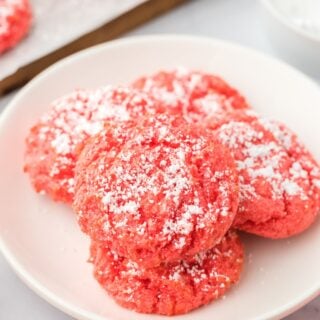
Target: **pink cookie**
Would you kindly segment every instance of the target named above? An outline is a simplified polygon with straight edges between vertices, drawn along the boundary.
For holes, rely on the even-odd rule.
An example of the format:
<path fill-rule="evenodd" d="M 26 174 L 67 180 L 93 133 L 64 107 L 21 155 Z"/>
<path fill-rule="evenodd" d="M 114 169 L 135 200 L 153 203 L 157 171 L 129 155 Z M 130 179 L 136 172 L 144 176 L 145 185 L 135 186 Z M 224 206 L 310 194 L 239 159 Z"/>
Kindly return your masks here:
<path fill-rule="evenodd" d="M 114 251 L 93 242 L 91 248 L 91 261 L 94 266 L 94 273 L 95 277 L 102 287 L 122 306 L 143 313 L 151 313 L 167 315 L 183 314 L 219 298 L 234 284 L 239 281 L 243 265 L 243 248 L 237 235 L 233 232 L 229 232 L 217 246 L 203 253 L 196 254 L 193 258 L 149 269 L 139 266 L 136 262 L 120 256 Z"/>
<path fill-rule="evenodd" d="M 219 141 L 229 148 L 235 159 L 239 171 L 240 191 L 240 201 L 237 215 L 234 222 L 234 226 L 245 231 L 272 238 L 284 238 L 302 232 L 310 226 L 317 216 L 319 209 L 320 183 L 320 172 L 319 167 L 311 155 L 293 133 L 282 124 L 254 116 L 251 112 L 247 117 L 242 113 L 233 113 L 216 131 L 216 135 Z"/>
<path fill-rule="evenodd" d="M 55 201 L 61 201 L 69 204 L 73 202 L 74 188 L 74 169 L 78 156 L 78 148 L 90 137 L 103 129 L 105 121 L 121 121 L 137 118 L 144 114 L 157 112 L 157 105 L 145 93 L 141 93 L 132 89 L 104 87 L 99 89 L 91 90 L 77 90 L 53 102 L 48 112 L 32 127 L 26 140 L 25 164 L 24 169 L 29 175 L 32 184 L 37 192 L 46 193 Z"/>
<path fill-rule="evenodd" d="M 149 117 L 128 128 L 125 124 L 110 126 L 88 142 L 81 153 L 76 169 L 76 184 L 74 208 L 79 215 L 80 227 L 94 240 L 109 246 L 120 254 L 133 260 L 144 266 L 152 267 L 164 262 L 176 261 L 186 256 L 192 256 L 200 251 L 207 250 L 220 241 L 232 224 L 238 205 L 238 179 L 234 162 L 228 150 L 220 144 L 203 128 L 186 123 L 181 117 L 176 118 L 168 115 L 161 115 L 157 117 Z"/>
<path fill-rule="evenodd" d="M 5 51 L 14 46 L 24 37 L 29 30 L 31 23 L 32 17 L 31 8 L 30 4 L 28 0 L 0 0 L 0 54 Z"/>
<path fill-rule="evenodd" d="M 172 71 L 162 71 L 152 75 L 140 78 L 133 83 L 133 87 L 143 90 L 149 93 L 159 100 L 168 111 L 181 115 L 189 122 L 197 122 L 204 123 L 208 118 L 217 117 L 223 117 L 226 112 L 237 110 L 245 110 L 250 108 L 244 98 L 240 95 L 238 91 L 232 87 L 219 77 L 214 75 L 198 71 L 188 71 L 184 69 L 179 69 Z"/>

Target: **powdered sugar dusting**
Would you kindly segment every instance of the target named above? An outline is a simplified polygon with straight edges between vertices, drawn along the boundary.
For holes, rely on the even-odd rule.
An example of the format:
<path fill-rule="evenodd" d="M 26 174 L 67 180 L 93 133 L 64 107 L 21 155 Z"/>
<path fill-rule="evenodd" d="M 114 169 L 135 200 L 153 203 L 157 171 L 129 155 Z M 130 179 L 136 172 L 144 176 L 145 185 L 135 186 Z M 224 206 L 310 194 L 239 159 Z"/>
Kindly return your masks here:
<path fill-rule="evenodd" d="M 94 243 L 91 250 L 92 256 L 90 260 L 94 265 L 95 276 L 99 283 L 121 304 L 142 312 L 151 309 L 143 309 L 147 299 L 153 303 L 154 313 L 173 315 L 172 308 L 179 304 L 180 308 L 185 304 L 186 312 L 223 296 L 230 286 L 238 282 L 243 264 L 243 250 L 235 235 L 228 233 L 218 245 L 218 250 L 211 249 L 188 258 L 150 268 L 146 268 L 125 257 L 118 256 L 115 251 L 101 247 L 96 250 L 98 244 Z"/>
<path fill-rule="evenodd" d="M 220 283 L 220 288 L 225 288 L 227 284 L 231 282 L 230 277 L 220 272 L 214 267 L 215 263 L 210 264 L 211 260 L 213 262 L 219 261 L 223 257 L 228 257 L 228 259 L 233 259 L 235 254 L 233 250 L 229 249 L 224 251 L 216 250 L 209 250 L 195 255 L 191 261 L 184 260 L 179 264 L 174 267 L 171 271 L 168 276 L 168 280 L 177 282 L 181 280 L 185 273 L 189 275 L 196 286 L 200 286 L 202 282 L 203 283 L 207 283 L 211 279 L 215 279 L 215 281 Z M 204 290 L 204 291 L 208 291 L 213 288 L 206 284 Z M 240 259 L 236 262 L 240 265 L 243 263 L 242 259 Z M 212 266 L 210 268 L 204 267 L 209 264 Z M 225 239 L 222 241 L 226 241 Z"/>
<path fill-rule="evenodd" d="M 216 250 L 209 250 L 205 252 L 201 252 L 197 254 L 191 259 L 175 263 L 172 266 L 168 265 L 167 268 L 169 272 L 162 275 L 163 279 L 166 279 L 170 281 L 177 282 L 181 281 L 186 275 L 190 276 L 195 285 L 199 286 L 203 283 L 208 283 L 209 279 L 213 279 L 219 283 L 220 289 L 230 285 L 231 279 L 228 275 L 224 274 L 219 271 L 217 262 L 222 259 L 235 260 L 237 265 L 242 265 L 243 259 L 235 256 L 234 248 L 224 249 L 222 252 L 217 246 Z M 146 271 L 143 266 L 139 266 L 136 262 L 130 260 L 125 264 L 125 268 L 122 272 L 122 275 L 138 276 L 143 275 Z M 222 240 L 222 244 L 228 241 L 232 241 L 227 237 Z M 207 290 L 212 287 L 208 284 L 207 284 Z M 112 255 L 115 251 L 111 251 Z"/>
<path fill-rule="evenodd" d="M 162 193 L 167 202 L 173 201 L 174 205 L 179 205 L 181 195 L 187 193 L 190 189 L 190 184 L 188 174 L 188 170 L 182 156 L 186 151 L 182 145 L 180 148 L 172 148 L 163 146 L 142 154 L 138 166 L 134 166 L 131 160 L 134 155 L 129 147 L 122 151 L 118 156 L 121 160 L 113 165 L 107 177 L 103 179 L 100 178 L 99 185 L 101 185 L 100 192 L 102 196 L 102 200 L 106 210 L 115 214 L 122 214 L 125 220 L 128 214 L 134 215 L 138 218 L 141 204 L 144 200 L 146 194 L 150 194 L 151 199 L 155 196 Z M 203 212 L 198 206 L 192 205 L 186 207 L 179 220 L 166 220 L 162 231 L 164 235 L 169 235 L 175 233 L 183 235 L 189 234 L 193 229 L 193 223 L 191 219 L 192 214 L 198 214 Z M 160 133 L 159 138 L 169 140 L 175 139 L 165 126 L 159 128 Z M 167 159 L 160 161 L 161 170 L 156 172 L 154 166 L 154 162 L 158 161 L 159 157 Z M 143 236 L 145 227 L 145 222 L 138 227 L 138 234 Z M 183 246 L 182 239 L 178 245 Z M 111 179 L 115 174 L 116 180 Z M 105 187 L 109 186 L 110 190 Z M 162 181 L 161 185 L 158 181 Z"/>
<path fill-rule="evenodd" d="M 214 115 L 215 112 L 220 111 L 221 107 L 221 96 L 220 96 L 217 94 L 212 93 L 200 98 L 195 100 L 194 102 L 197 107 L 205 113 L 209 115 Z"/>
<path fill-rule="evenodd" d="M 71 142 L 70 137 L 66 134 L 64 133 L 58 136 L 57 136 L 52 140 L 51 145 L 56 151 L 59 154 L 63 155 L 67 154 L 71 152 Z"/>
<path fill-rule="evenodd" d="M 259 122 L 265 129 L 270 131 L 286 150 L 290 150 L 293 141 L 292 140 L 293 137 L 288 130 L 282 130 L 280 123 L 277 122 L 273 120 L 267 118 L 259 117 Z"/>
<path fill-rule="evenodd" d="M 293 132 L 280 122 L 272 119 L 262 118 L 258 118 L 258 122 L 267 130 L 271 132 L 279 144 L 287 151 L 289 155 L 294 161 L 288 172 L 293 180 L 298 180 L 302 183 L 307 181 L 311 189 L 309 192 L 309 196 L 314 197 L 318 193 L 319 195 L 319 188 L 320 170 L 316 162 L 312 160 L 312 156 L 306 149 L 304 145 L 299 141 L 297 136 Z M 288 194 L 293 196 L 299 193 L 302 199 L 307 199 L 307 196 L 302 191 L 300 186 L 293 181 L 285 180 L 283 186 Z"/>
<path fill-rule="evenodd" d="M 41 161 L 45 162 L 48 158 L 49 176 L 60 180 L 61 188 L 72 196 L 74 191 L 73 176 L 73 172 L 77 156 L 76 151 L 78 146 L 82 144 L 88 138 L 98 133 L 103 129 L 106 120 L 115 121 L 125 121 L 133 117 L 147 113 L 154 113 L 157 107 L 155 103 L 145 94 L 128 88 L 122 87 L 113 88 L 108 86 L 92 90 L 77 90 L 53 102 L 48 113 L 43 116 L 38 123 L 32 130 L 27 140 L 27 144 L 31 146 L 36 145 L 41 141 L 35 152 L 42 152 Z M 29 161 L 34 162 L 34 157 Z M 29 166 L 35 166 L 31 162 Z M 48 147 L 50 150 L 49 154 L 47 151 Z"/>
<path fill-rule="evenodd" d="M 236 156 L 237 166 L 242 173 L 240 176 L 240 190 L 241 198 L 256 197 L 259 192 L 255 189 L 256 182 L 262 179 L 270 185 L 271 189 L 271 195 L 273 199 L 282 199 L 283 195 L 300 197 L 301 199 L 305 199 L 307 195 L 301 185 L 301 178 L 307 179 L 307 174 L 302 168 L 299 162 L 293 162 L 288 171 L 285 166 L 292 161 L 288 155 L 286 149 L 264 134 L 263 130 L 248 123 L 242 122 L 232 121 L 229 123 L 222 125 L 218 131 L 218 136 L 221 141 L 230 148 Z M 289 138 L 282 134 L 280 139 L 286 143 L 286 147 L 290 148 Z"/>
<path fill-rule="evenodd" d="M 302 189 L 301 188 L 297 183 L 288 179 L 287 179 L 283 181 L 282 186 L 283 190 L 290 196 L 294 196 L 303 193 Z"/>
<path fill-rule="evenodd" d="M 8 0 L 4 1 L 0 1 L 0 37 L 4 34 L 8 33 L 10 30 L 9 31 L 10 22 L 9 22 L 14 16 L 17 10 L 24 10 L 24 1 L 20 0 Z"/>
<path fill-rule="evenodd" d="M 104 233 L 103 237 L 112 240 L 116 234 L 117 239 L 130 238 L 136 246 L 149 240 L 151 234 L 153 243 L 160 243 L 176 253 L 189 250 L 191 239 L 197 237 L 199 232 L 210 238 L 209 243 L 214 243 L 215 237 L 220 241 L 223 229 L 229 226 L 235 213 L 234 204 L 237 198 L 236 188 L 237 178 L 234 168 L 230 168 L 229 163 L 233 164 L 233 160 L 227 153 L 223 163 L 218 165 L 208 159 L 207 152 L 227 152 L 224 148 L 214 142 L 208 132 L 201 128 L 196 127 L 192 128 L 179 118 L 161 114 L 155 117 L 145 118 L 140 125 L 134 125 L 131 129 L 130 137 L 112 156 L 109 150 L 105 159 L 104 151 L 92 156 L 97 159 L 84 172 L 90 174 L 85 180 L 89 182 L 88 191 L 101 199 L 101 215 L 98 223 L 105 219 Z M 106 147 L 117 142 L 117 133 L 112 127 L 106 128 L 86 148 L 85 154 L 91 155 L 91 150 L 95 151 L 97 147 L 91 148 L 96 144 L 101 146 L 101 141 L 105 139 Z M 210 194 L 204 188 L 202 183 L 213 190 Z M 219 222 L 218 230 L 211 234 Z"/>
<path fill-rule="evenodd" d="M 311 171 L 310 174 L 312 180 L 314 185 L 315 185 L 315 187 L 319 189 L 318 191 L 319 193 L 320 194 L 320 169 L 319 166 L 314 166 Z M 320 196 L 319 194 L 319 196 L 320 198 Z"/>
<path fill-rule="evenodd" d="M 165 71 L 157 73 L 149 77 L 145 77 L 135 82 L 133 86 L 152 94 L 158 100 L 169 110 L 180 113 L 188 122 L 201 122 L 208 118 L 218 115 L 223 115 L 226 111 L 230 111 L 235 109 L 233 104 L 235 99 L 240 97 L 236 91 L 232 89 L 221 79 L 213 75 L 195 71 L 191 71 L 185 68 L 180 67 L 172 71 Z M 237 105 L 237 108 L 244 109 L 249 108 L 243 99 L 242 104 Z"/>

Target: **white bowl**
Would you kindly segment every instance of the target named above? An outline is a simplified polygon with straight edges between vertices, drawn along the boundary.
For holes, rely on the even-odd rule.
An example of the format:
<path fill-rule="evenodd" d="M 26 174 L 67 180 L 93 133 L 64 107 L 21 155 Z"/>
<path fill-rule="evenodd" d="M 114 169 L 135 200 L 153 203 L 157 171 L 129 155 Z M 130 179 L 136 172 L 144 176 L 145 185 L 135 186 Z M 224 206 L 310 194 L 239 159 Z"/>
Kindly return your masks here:
<path fill-rule="evenodd" d="M 290 17 L 288 6 L 293 6 L 293 3 L 289 0 L 285 1 L 281 0 L 261 0 L 264 9 L 263 20 L 266 26 L 270 40 L 280 57 L 314 77 L 320 79 L 320 32 L 318 36 L 308 31 L 294 22 L 294 18 L 298 17 L 298 13 Z M 311 5 L 315 6 L 314 10 L 320 10 L 318 0 L 314 0 L 310 1 L 300 0 L 304 6 Z M 303 17 L 301 13 L 301 20 Z M 320 11 L 318 15 L 320 17 Z"/>
<path fill-rule="evenodd" d="M 315 84 L 302 74 L 288 66 L 254 51 L 221 41 L 183 36 L 152 36 L 115 41 L 86 50 L 61 61 L 44 72 L 24 87 L 3 113 L 0 126 L 0 236 L 0 247 L 5 257 L 23 280 L 43 298 L 77 319 L 94 320 L 110 319 L 119 320 L 165 319 L 165 317 L 138 314 L 122 308 L 114 303 L 91 277 L 92 268 L 87 262 L 89 240 L 79 231 L 75 216 L 69 208 L 52 202 L 45 197 L 35 194 L 22 170 L 24 146 L 24 139 L 30 126 L 47 108 L 51 100 L 77 87 L 94 87 L 109 83 L 127 83 L 140 75 L 182 65 L 219 74 L 245 94 L 257 111 L 284 121 L 296 131 L 320 160 L 319 138 L 320 134 L 320 92 Z M 320 225 L 319 221 L 305 233 L 289 240 L 273 241 L 251 236 L 243 236 L 248 256 L 241 283 L 228 293 L 226 298 L 178 318 L 203 320 L 208 319 L 228 320 L 233 319 L 257 320 L 277 319 L 292 312 L 315 297 L 320 291 Z"/>

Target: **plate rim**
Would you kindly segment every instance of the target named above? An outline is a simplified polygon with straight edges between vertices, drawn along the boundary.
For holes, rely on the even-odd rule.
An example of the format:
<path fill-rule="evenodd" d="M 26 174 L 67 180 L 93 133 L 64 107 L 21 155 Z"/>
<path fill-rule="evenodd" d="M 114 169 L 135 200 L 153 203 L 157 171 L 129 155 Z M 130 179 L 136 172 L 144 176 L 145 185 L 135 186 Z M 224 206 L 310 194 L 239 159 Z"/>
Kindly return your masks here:
<path fill-rule="evenodd" d="M 22 100 L 35 86 L 52 73 L 69 64 L 108 49 L 134 44 L 141 44 L 152 41 L 163 42 L 174 42 L 178 41 L 194 43 L 210 43 L 217 46 L 230 48 L 232 50 L 240 50 L 278 65 L 281 68 L 286 69 L 302 79 L 307 83 L 315 87 L 315 89 L 320 90 L 317 83 L 302 72 L 288 64 L 272 56 L 252 48 L 239 44 L 221 39 L 204 36 L 198 36 L 175 34 L 148 35 L 127 37 L 106 42 L 80 51 L 60 60 L 41 72 L 23 87 L 9 103 L 1 113 L 0 118 L 0 133 L 11 113 L 15 110 L 14 106 Z M 80 320 L 114 320 L 106 316 L 100 316 L 84 310 L 72 303 L 65 301 L 48 289 L 38 280 L 33 275 L 26 271 L 22 263 L 19 262 L 19 258 L 6 246 L 5 242 L 0 233 L 0 251 L 18 277 L 33 291 L 44 300 L 67 314 Z M 288 315 L 297 310 L 312 300 L 320 294 L 320 282 L 308 290 L 297 296 L 297 298 L 277 309 L 263 314 L 250 320 L 267 320 L 278 319 Z"/>

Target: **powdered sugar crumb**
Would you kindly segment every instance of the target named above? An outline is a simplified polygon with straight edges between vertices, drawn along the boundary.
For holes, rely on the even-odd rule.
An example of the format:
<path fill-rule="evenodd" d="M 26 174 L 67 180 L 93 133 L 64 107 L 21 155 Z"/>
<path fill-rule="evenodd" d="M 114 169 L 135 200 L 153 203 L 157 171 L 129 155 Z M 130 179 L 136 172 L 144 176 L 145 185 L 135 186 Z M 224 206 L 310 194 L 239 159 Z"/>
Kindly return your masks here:
<path fill-rule="evenodd" d="M 287 194 L 290 196 L 294 196 L 302 193 L 303 192 L 301 188 L 302 187 L 299 187 L 297 183 L 293 181 L 291 181 L 287 179 L 285 179 L 282 184 L 282 187 L 286 193 Z"/>

